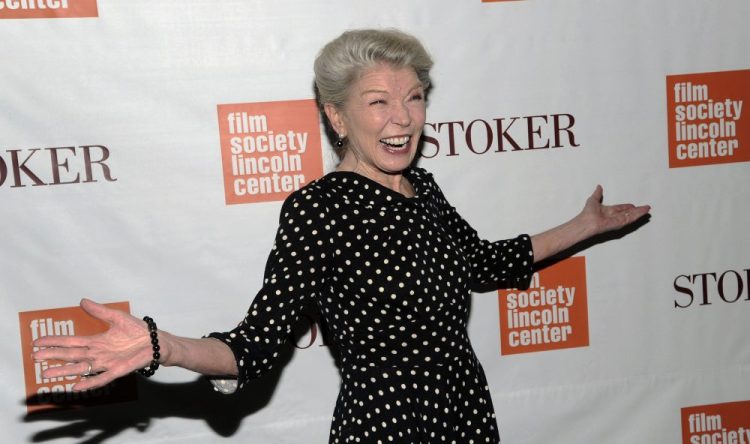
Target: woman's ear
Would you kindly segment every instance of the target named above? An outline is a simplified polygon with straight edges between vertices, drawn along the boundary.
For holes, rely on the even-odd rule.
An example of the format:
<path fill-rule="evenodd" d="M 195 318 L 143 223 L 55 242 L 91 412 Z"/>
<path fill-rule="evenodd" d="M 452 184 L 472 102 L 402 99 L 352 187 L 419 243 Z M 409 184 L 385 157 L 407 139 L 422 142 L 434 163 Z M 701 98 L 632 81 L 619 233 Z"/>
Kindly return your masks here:
<path fill-rule="evenodd" d="M 332 127 L 339 137 L 343 138 L 347 135 L 346 132 L 342 112 L 336 106 L 330 103 L 325 103 L 323 106 L 326 115 Z"/>

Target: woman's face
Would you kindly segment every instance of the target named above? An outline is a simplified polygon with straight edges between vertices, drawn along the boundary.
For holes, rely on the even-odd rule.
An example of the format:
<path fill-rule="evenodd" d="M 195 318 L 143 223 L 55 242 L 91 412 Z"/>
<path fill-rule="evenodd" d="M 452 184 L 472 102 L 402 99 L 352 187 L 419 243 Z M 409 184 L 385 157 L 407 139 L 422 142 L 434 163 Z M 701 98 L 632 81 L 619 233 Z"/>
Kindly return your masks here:
<path fill-rule="evenodd" d="M 342 165 L 355 165 L 357 171 L 377 180 L 388 175 L 398 175 L 409 166 L 414 158 L 425 121 L 426 106 L 424 89 L 413 68 L 395 68 L 387 64 L 380 64 L 366 71 L 352 84 L 346 102 L 342 108 L 326 105 L 325 110 L 336 131 L 341 135 L 347 137 L 349 142 L 347 151 L 342 160 Z"/>

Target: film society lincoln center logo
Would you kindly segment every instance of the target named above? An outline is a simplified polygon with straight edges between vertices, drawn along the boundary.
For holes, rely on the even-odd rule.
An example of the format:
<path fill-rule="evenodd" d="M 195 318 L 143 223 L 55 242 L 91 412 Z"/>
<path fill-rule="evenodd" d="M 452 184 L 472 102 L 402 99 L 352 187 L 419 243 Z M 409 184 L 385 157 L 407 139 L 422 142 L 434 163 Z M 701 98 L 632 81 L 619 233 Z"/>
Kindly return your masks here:
<path fill-rule="evenodd" d="M 744 104 L 750 96 L 750 70 L 672 75 L 666 77 L 669 159 L 670 168 L 750 161 L 750 123 L 745 115 Z"/>
<path fill-rule="evenodd" d="M 218 112 L 226 204 L 236 204 L 283 200 L 291 193 L 313 180 L 322 176 L 321 136 L 318 111 L 314 99 L 304 100 L 218 105 Z"/>
<path fill-rule="evenodd" d="M 106 331 L 108 327 L 105 323 L 92 317 L 76 306 L 72 307 L 20 312 L 19 317 L 23 367 L 28 413 L 51 409 L 106 404 L 136 400 L 137 396 L 135 377 L 131 375 L 117 380 L 104 387 L 83 392 L 74 392 L 71 387 L 80 380 L 80 376 L 73 376 L 53 378 L 44 378 L 41 373 L 48 368 L 62 364 L 60 362 L 48 361 L 35 362 L 30 355 L 35 349 L 32 345 L 33 341 L 41 337 L 55 335 L 93 335 Z M 129 313 L 129 302 L 118 302 L 104 305 Z"/>
<path fill-rule="evenodd" d="M 736 401 L 717 404 L 694 406 L 681 409 L 682 444 L 750 444 L 750 401 Z"/>
<path fill-rule="evenodd" d="M 565 259 L 533 274 L 530 287 L 523 290 L 514 289 L 498 291 L 500 316 L 501 354 L 506 355 L 589 346 L 589 336 L 585 263 L 585 257 L 577 256 Z"/>
<path fill-rule="evenodd" d="M 0 0 L 0 19 L 22 19 L 45 18 L 68 18 L 91 17 L 98 17 L 97 0 Z"/>

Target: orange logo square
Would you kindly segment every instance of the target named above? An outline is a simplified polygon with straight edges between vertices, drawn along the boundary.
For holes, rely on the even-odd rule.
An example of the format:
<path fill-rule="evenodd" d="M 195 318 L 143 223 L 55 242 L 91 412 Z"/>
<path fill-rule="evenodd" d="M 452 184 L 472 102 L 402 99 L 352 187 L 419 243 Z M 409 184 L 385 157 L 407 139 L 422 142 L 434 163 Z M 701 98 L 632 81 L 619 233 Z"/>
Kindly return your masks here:
<path fill-rule="evenodd" d="M 102 388 L 81 392 L 72 392 L 72 386 L 80 380 L 80 376 L 72 376 L 46 379 L 42 377 L 42 372 L 49 367 L 60 365 L 60 362 L 52 361 L 34 362 L 31 356 L 33 351 L 32 342 L 39 337 L 54 335 L 94 335 L 108 330 L 107 324 L 90 316 L 79 307 L 71 307 L 23 312 L 19 313 L 20 330 L 28 413 L 44 410 L 104 404 L 136 400 L 137 394 L 134 375 L 121 378 Z M 105 304 L 106 306 L 126 312 L 130 311 L 128 302 Z"/>
<path fill-rule="evenodd" d="M 50 18 L 69 18 L 98 17 L 97 0 L 5 0 L 0 2 L 0 19 Z"/>
<path fill-rule="evenodd" d="M 218 105 L 218 112 L 226 204 L 236 204 L 283 200 L 290 194 L 323 174 L 320 129 L 318 109 L 314 99 L 305 100 Z"/>
<path fill-rule="evenodd" d="M 585 258 L 581 256 L 568 258 L 533 274 L 530 288 L 525 290 L 512 289 L 498 291 L 499 297 L 501 348 L 501 355 L 508 355 L 541 351 L 588 346 L 589 342 Z"/>
<path fill-rule="evenodd" d="M 723 443 L 750 443 L 750 404 L 750 400 L 717 404 L 681 408 L 682 440 L 684 444 Z"/>
<path fill-rule="evenodd" d="M 669 161 L 669 167 L 673 168 L 750 161 L 750 122 L 744 115 L 744 102 L 750 98 L 750 70 L 730 71 L 666 76 Z"/>

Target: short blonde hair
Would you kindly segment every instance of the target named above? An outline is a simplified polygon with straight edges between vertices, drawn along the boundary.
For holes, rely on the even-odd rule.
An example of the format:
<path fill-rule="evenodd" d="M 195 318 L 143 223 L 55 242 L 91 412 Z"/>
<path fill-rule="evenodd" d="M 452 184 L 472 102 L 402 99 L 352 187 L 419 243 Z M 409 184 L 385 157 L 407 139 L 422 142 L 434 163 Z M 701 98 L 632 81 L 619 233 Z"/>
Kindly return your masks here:
<path fill-rule="evenodd" d="M 426 91 L 430 85 L 429 71 L 433 65 L 432 58 L 417 38 L 401 31 L 393 29 L 364 29 L 347 31 L 324 46 L 315 60 L 314 65 L 316 98 L 322 114 L 328 135 L 332 138 L 337 137 L 322 108 L 329 103 L 341 109 L 347 98 L 350 87 L 362 73 L 380 63 L 385 63 L 397 68 L 412 67 Z"/>

